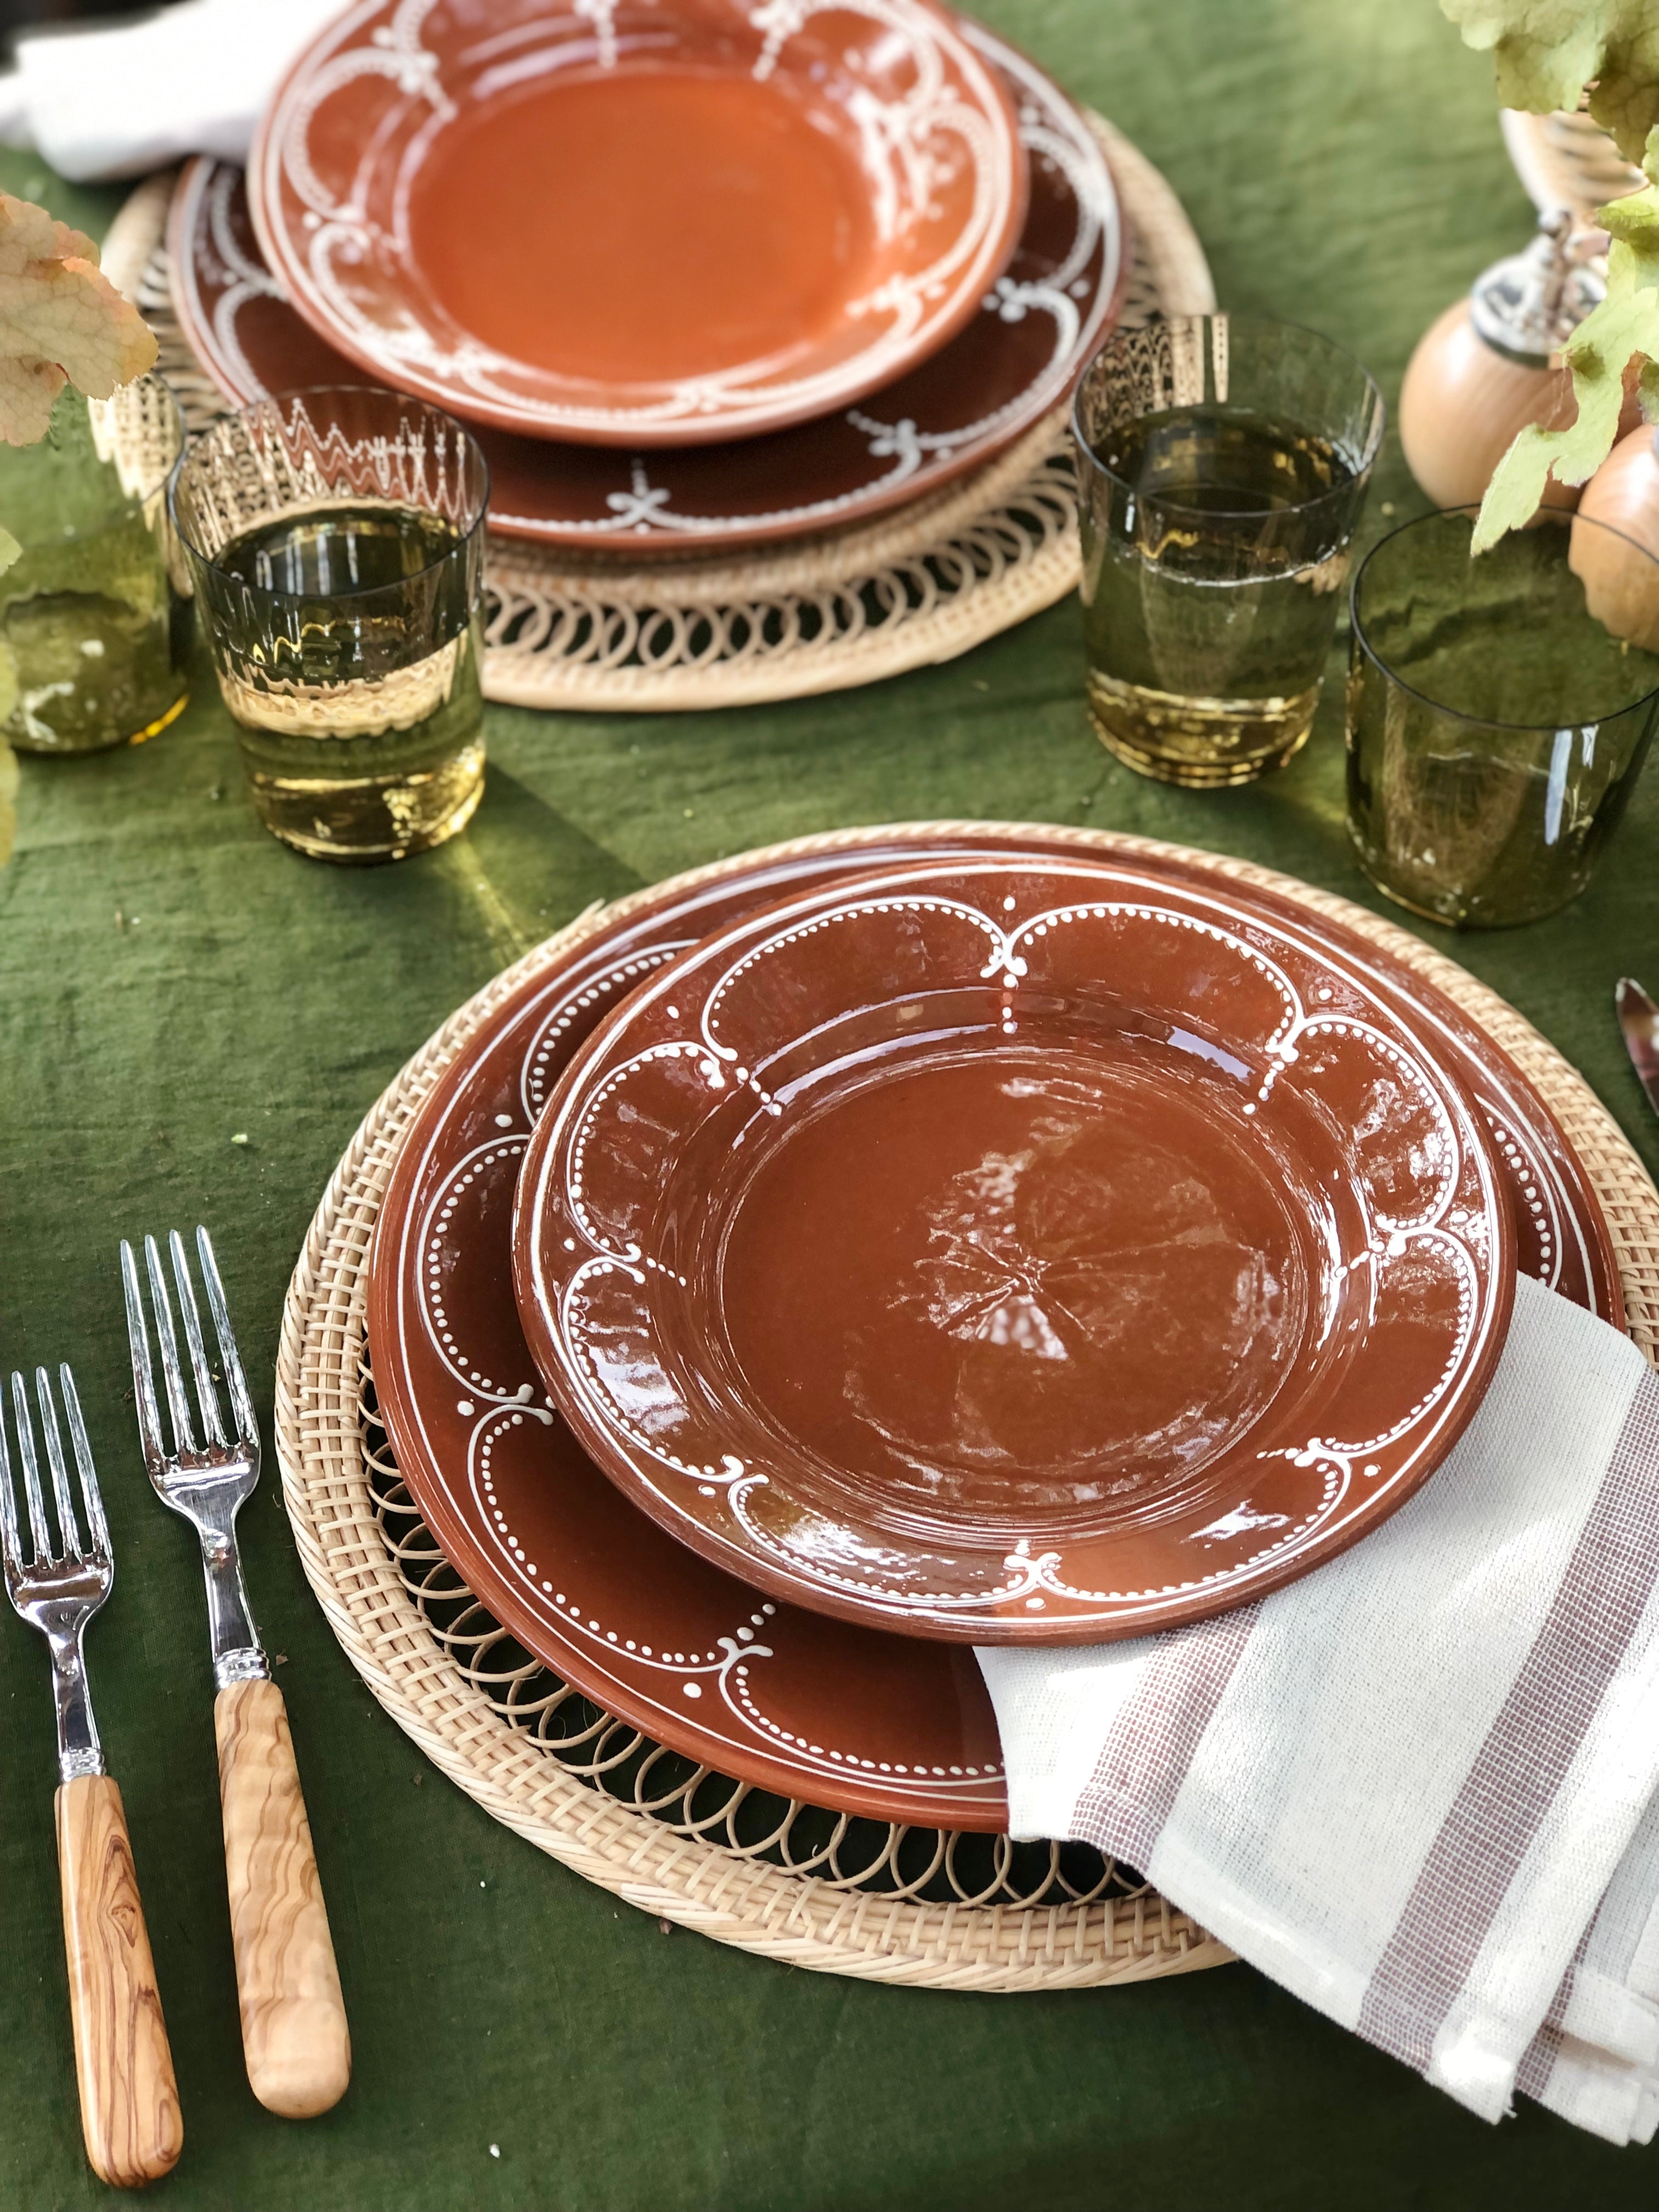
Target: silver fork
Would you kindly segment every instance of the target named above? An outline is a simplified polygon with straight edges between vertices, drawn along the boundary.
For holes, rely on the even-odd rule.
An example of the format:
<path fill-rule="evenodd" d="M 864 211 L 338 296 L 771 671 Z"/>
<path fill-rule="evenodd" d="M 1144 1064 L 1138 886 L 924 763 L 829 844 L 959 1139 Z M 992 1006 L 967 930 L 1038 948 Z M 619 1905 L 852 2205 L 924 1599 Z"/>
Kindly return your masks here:
<path fill-rule="evenodd" d="M 207 1353 L 185 1246 L 175 1230 L 167 1243 L 204 1441 L 197 1444 L 166 1273 L 155 1238 L 144 1238 L 144 1259 L 174 1449 L 165 1449 L 143 1293 L 132 1246 L 123 1241 L 120 1250 L 138 1425 L 147 1472 L 161 1499 L 195 1526 L 201 1543 L 216 1692 L 215 1704 L 228 1882 L 245 2056 L 250 2083 L 263 2105 L 289 2117 L 310 2117 L 335 2105 L 349 2081 L 349 2040 L 338 1975 L 283 1699 L 270 1674 L 249 1607 L 235 1531 L 236 1515 L 258 1479 L 260 1437 L 210 1237 L 198 1227 L 197 1253 L 234 1416 L 234 1437 L 228 1436 Z"/>
<path fill-rule="evenodd" d="M 85 1426 L 70 1369 L 61 1365 L 58 1383 L 80 1481 L 86 1540 L 77 1517 L 50 1378 L 45 1367 L 35 1370 L 35 1389 L 57 1522 L 56 1537 L 49 1524 L 28 1395 L 21 1374 L 11 1374 L 12 1405 L 28 1525 L 28 1557 L 24 1553 L 0 1396 L 0 1545 L 8 1592 L 16 1613 L 46 1639 L 52 1656 L 60 1778 L 55 1814 L 76 2060 L 86 2154 L 100 2179 L 117 2186 L 139 2186 L 170 2171 L 182 2148 L 182 2124 L 173 2070 L 118 1786 L 106 1772 L 84 1669 L 85 1626 L 107 1599 L 113 1580 L 112 1551 Z"/>

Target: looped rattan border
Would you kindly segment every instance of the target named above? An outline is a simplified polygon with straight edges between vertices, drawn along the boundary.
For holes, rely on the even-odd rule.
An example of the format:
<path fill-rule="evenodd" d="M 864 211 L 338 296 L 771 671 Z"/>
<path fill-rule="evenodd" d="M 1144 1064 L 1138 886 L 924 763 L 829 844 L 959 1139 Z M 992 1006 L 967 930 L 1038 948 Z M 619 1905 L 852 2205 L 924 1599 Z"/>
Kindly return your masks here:
<path fill-rule="evenodd" d="M 532 1735 L 569 1774 L 678 1837 L 695 1838 L 735 1858 L 770 1863 L 789 1875 L 813 1876 L 826 1887 L 913 1902 L 1029 1907 L 1054 1901 L 1085 1906 L 1107 1898 L 1132 1904 L 1150 1895 L 1147 1884 L 1090 1844 L 1014 1841 L 1007 1836 L 921 1828 L 803 1804 L 739 1782 L 661 1745 L 594 1703 L 520 1645 L 472 1593 L 440 1550 L 404 1484 L 375 1407 L 368 1358 L 362 1361 L 362 1449 L 382 1538 L 429 1633 L 507 1723 Z"/>
<path fill-rule="evenodd" d="M 306 1573 L 345 1653 L 388 1711 L 439 1767 L 495 1817 L 563 1863 L 641 1909 L 744 1948 L 798 1965 L 868 1978 L 985 1992 L 1050 1989 L 1135 1980 L 1222 1962 L 1228 1953 L 1151 1890 L 1069 1880 L 1056 1857 L 1036 1868 L 1022 1904 L 1005 1853 L 991 1885 L 927 1883 L 939 1845 L 918 1837 L 923 1865 L 897 1866 L 907 1838 L 896 1831 L 886 1864 L 837 1865 L 809 1836 L 811 1872 L 791 1871 L 790 1826 L 805 1809 L 793 1805 L 769 1835 L 739 1833 L 733 1784 L 705 1817 L 696 1809 L 703 1770 L 614 1795 L 605 1778 L 651 1754 L 595 1707 L 578 1711 L 574 1730 L 542 1724 L 562 1702 L 556 1684 L 533 1712 L 514 1711 L 513 1653 L 492 1674 L 478 1650 L 500 1635 L 452 1573 L 436 1592 L 453 1609 L 434 1619 L 426 1582 L 442 1565 L 415 1533 L 365 1394 L 364 1324 L 368 1261 L 374 1221 L 401 1135 L 443 1066 L 506 995 L 632 902 L 583 916 L 499 976 L 446 1023 L 376 1103 L 331 1179 L 295 1273 L 285 1309 L 276 1376 L 276 1438 L 286 1501 Z M 1199 859 L 1235 880 L 1273 889 L 1393 952 L 1463 1006 L 1526 1073 L 1560 1120 L 1602 1202 L 1617 1253 L 1632 1333 L 1650 1358 L 1659 1355 L 1659 1198 L 1633 1150 L 1580 1075 L 1504 1000 L 1402 928 L 1257 866 L 1113 834 L 1045 829 L 1088 851 Z M 1019 825 L 944 823 L 806 839 L 678 878 L 676 891 L 798 851 L 836 849 L 868 837 L 939 836 Z"/>
<path fill-rule="evenodd" d="M 686 711 L 753 703 L 848 688 L 954 657 L 1062 599 L 1078 584 L 1079 564 L 1069 448 L 1063 408 L 1035 426 L 1008 450 L 958 481 L 868 522 L 753 551 L 634 561 L 616 552 L 587 554 L 498 538 L 489 544 L 484 690 L 501 704 L 592 711 Z M 1134 252 L 1121 319 L 1130 325 L 1155 313 L 1203 312 L 1215 302 L 1204 252 L 1176 195 L 1158 170 L 1103 118 L 1091 115 L 1125 207 Z M 123 207 L 103 247 L 106 271 L 136 298 L 161 344 L 161 364 L 194 429 L 226 405 L 185 343 L 172 307 L 163 235 L 174 173 L 146 179 Z"/>

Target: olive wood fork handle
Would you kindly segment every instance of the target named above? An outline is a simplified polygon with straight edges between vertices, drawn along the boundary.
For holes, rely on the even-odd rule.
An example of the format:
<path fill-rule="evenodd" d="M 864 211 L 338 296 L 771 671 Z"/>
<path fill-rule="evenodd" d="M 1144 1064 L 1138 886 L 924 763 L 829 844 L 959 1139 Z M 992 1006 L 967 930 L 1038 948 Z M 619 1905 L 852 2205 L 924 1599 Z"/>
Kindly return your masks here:
<path fill-rule="evenodd" d="M 338 1974 L 283 1700 L 278 1686 L 266 1679 L 233 1682 L 217 1692 L 215 1710 L 228 1890 L 245 2055 L 250 2084 L 262 2105 L 286 2117 L 307 2118 L 331 2109 L 345 2092 L 350 2072 L 349 2038 Z"/>
<path fill-rule="evenodd" d="M 88 2159 L 100 2179 L 114 2186 L 137 2187 L 167 2174 L 179 2158 L 184 2133 L 177 2087 L 118 1785 L 111 1777 L 100 1774 L 78 1777 L 59 1786 L 54 1801 L 73 2032 L 83 2132 Z"/>

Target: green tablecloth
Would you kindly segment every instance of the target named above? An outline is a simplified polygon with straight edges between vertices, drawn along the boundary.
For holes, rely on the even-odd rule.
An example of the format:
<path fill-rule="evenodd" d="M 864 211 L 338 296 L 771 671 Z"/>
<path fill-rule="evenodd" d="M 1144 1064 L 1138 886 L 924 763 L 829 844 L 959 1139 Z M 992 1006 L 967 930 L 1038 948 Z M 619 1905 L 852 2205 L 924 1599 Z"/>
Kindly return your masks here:
<path fill-rule="evenodd" d="M 491 712 L 489 794 L 468 834 L 441 853 L 378 872 L 335 872 L 298 860 L 265 837 L 241 795 L 229 724 L 204 671 L 188 714 L 158 743 L 89 763 L 25 764 L 18 853 L 0 879 L 0 1340 L 7 1364 L 74 1358 L 103 1471 L 121 1571 L 90 1645 L 109 1761 L 125 1789 L 187 2120 L 184 2161 L 161 2193 L 178 2207 L 1380 2207 L 1652 2203 L 1659 2153 L 1611 2150 L 1530 2107 L 1495 2131 L 1243 1967 L 1115 1991 L 994 1999 L 860 1987 L 742 1957 L 617 1905 L 508 1834 L 441 1779 L 377 1707 L 337 1650 L 301 1576 L 272 1472 L 245 1516 L 249 1581 L 291 1711 L 354 2030 L 356 2079 L 334 2115 L 286 2124 L 255 2106 L 242 2074 L 228 1942 L 199 1585 L 187 1532 L 151 1500 L 136 1461 L 114 1248 L 118 1236 L 203 1218 L 213 1225 L 266 1420 L 281 1297 L 319 1191 L 361 1115 L 410 1051 L 492 972 L 592 900 L 758 842 L 842 824 L 955 814 L 1108 824 L 1252 856 L 1364 899 L 1342 831 L 1338 688 L 1303 758 L 1261 789 L 1205 797 L 1161 791 L 1110 763 L 1085 726 L 1076 608 L 1066 604 L 958 662 L 872 690 L 771 708 L 659 720 Z M 1300 318 L 1352 346 L 1394 391 L 1415 335 L 1484 262 L 1525 238 L 1531 214 L 1500 149 L 1487 61 L 1468 53 L 1428 0 L 990 0 L 986 15 L 1130 132 L 1176 184 L 1207 246 L 1224 302 Z M 52 1733 L 44 1652 L 9 1614 L 0 1624 L 0 2207 L 76 2207 L 99 2196 L 80 2157 L 50 1826 Z M 1599 882 L 1574 909 L 1545 925 L 1455 947 L 1577 1060 L 1656 1167 L 1659 1139 L 1620 1052 L 1610 990 L 1625 967 L 1659 972 L 1659 775 L 1652 771 Z M 0 180 L 96 228 L 116 205 L 5 156 Z M 1371 505 L 1415 498 L 1393 446 Z"/>

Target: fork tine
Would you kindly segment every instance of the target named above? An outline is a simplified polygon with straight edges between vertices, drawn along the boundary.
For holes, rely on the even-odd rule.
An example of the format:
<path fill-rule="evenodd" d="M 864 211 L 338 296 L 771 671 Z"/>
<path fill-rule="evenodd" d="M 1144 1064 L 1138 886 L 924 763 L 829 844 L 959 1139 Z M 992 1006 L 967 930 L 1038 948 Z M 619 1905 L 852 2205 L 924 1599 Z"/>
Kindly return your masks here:
<path fill-rule="evenodd" d="M 183 1239 L 176 1230 L 169 1232 L 169 1249 L 179 1298 L 181 1316 L 206 1443 L 227 1443 L 216 1393 L 205 1353 L 198 1306 Z"/>
<path fill-rule="evenodd" d="M 21 1571 L 21 1562 L 12 1469 L 6 1435 L 3 1400 L 3 1392 L 0 1392 L 0 1544 L 7 1569 L 14 1574 Z"/>
<path fill-rule="evenodd" d="M 62 1535 L 63 1554 L 80 1563 L 83 1556 L 63 1449 L 62 1438 L 47 1370 L 43 1367 L 36 1367 L 35 1382 L 47 1459 Z"/>
<path fill-rule="evenodd" d="M 100 1564 L 112 1563 L 112 1547 L 90 1447 L 71 1370 L 64 1363 L 59 1369 L 59 1383 L 83 1495 L 94 1555 Z"/>
<path fill-rule="evenodd" d="M 130 1243 L 123 1239 L 119 1249 L 136 1401 L 143 1452 L 152 1474 L 159 1468 L 166 1453 L 155 1388 L 151 1351 L 135 1256 Z"/>
<path fill-rule="evenodd" d="M 236 1421 L 239 1442 L 252 1451 L 258 1450 L 258 1431 L 255 1413 L 229 1317 L 227 1301 L 210 1235 L 204 1225 L 197 1229 L 198 1252 Z"/>
<path fill-rule="evenodd" d="M 155 1238 L 147 1235 L 144 1240 L 146 1268 L 149 1281 L 158 1343 L 177 1453 L 194 1453 L 197 1449 L 191 1425 L 189 1407 L 184 1386 L 168 1293 Z"/>
<path fill-rule="evenodd" d="M 51 1562 L 53 1556 L 48 1538 L 29 1407 L 22 1375 L 15 1370 L 11 1376 L 14 1413 L 33 1549 L 33 1560 L 36 1565 Z"/>

